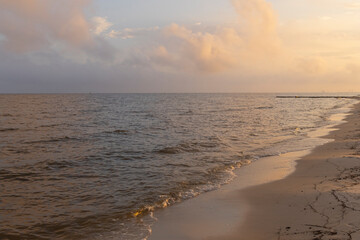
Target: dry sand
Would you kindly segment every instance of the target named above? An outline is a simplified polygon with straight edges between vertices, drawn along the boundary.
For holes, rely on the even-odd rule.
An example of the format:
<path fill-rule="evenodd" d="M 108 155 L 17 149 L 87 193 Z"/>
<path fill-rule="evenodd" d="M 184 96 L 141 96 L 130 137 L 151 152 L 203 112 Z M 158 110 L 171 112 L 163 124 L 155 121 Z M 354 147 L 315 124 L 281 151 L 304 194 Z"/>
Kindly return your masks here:
<path fill-rule="evenodd" d="M 250 210 L 246 216 L 246 221 L 232 234 L 206 239 L 237 240 L 298 240 L 360 239 L 360 104 L 357 104 L 346 120 L 347 122 L 337 127 L 340 129 L 333 132 L 327 137 L 336 140 L 318 147 L 310 154 L 297 161 L 296 171 L 284 179 L 242 190 L 239 194 L 250 206 Z"/>

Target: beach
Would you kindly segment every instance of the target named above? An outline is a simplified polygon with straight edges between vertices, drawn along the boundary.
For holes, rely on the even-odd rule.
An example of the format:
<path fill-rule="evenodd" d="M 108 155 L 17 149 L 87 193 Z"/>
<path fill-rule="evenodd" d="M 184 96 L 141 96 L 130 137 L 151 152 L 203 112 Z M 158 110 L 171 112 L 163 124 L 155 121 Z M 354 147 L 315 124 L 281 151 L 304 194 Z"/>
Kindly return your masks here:
<path fill-rule="evenodd" d="M 29 0 L 0 0 L 0 240 L 227 240 L 360 239 L 360 215 L 360 128 L 357 124 L 360 116 L 360 45 L 358 29 L 360 22 L 360 0 L 306 1 L 246 0 L 155 1 Z"/>
<path fill-rule="evenodd" d="M 150 239 L 196 239 L 223 240 L 242 239 L 247 240 L 282 239 L 360 239 L 360 189 L 359 185 L 360 177 L 360 145 L 358 141 L 360 136 L 360 129 L 358 122 L 360 111 L 360 104 L 356 104 L 343 123 L 334 129 L 330 128 L 320 130 L 317 135 L 328 134 L 322 137 L 326 143 L 317 147 L 310 152 L 295 152 L 284 156 L 272 157 L 256 162 L 245 168 L 240 170 L 242 175 L 238 176 L 232 183 L 216 191 L 204 194 L 199 197 L 159 213 L 158 223 L 153 226 L 153 233 Z M 253 176 L 251 181 L 247 176 Z"/>

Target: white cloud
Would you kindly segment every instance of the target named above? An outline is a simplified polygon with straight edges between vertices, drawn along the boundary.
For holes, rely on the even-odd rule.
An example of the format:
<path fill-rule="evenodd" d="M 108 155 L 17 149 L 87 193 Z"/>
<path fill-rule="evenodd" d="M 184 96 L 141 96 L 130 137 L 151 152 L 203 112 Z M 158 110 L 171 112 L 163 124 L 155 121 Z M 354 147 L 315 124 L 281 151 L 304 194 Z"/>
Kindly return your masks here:
<path fill-rule="evenodd" d="M 113 23 L 109 22 L 107 19 L 107 18 L 97 16 L 92 18 L 92 21 L 94 25 L 94 27 L 93 31 L 95 35 L 99 35 L 103 33 L 108 30 L 112 25 L 113 27 Z"/>
<path fill-rule="evenodd" d="M 107 35 L 108 37 L 113 38 L 130 39 L 134 38 L 138 36 L 142 36 L 149 33 L 155 32 L 160 30 L 161 29 L 157 26 L 153 27 L 147 28 L 126 28 L 122 30 L 119 31 L 115 30 L 111 30 Z"/>

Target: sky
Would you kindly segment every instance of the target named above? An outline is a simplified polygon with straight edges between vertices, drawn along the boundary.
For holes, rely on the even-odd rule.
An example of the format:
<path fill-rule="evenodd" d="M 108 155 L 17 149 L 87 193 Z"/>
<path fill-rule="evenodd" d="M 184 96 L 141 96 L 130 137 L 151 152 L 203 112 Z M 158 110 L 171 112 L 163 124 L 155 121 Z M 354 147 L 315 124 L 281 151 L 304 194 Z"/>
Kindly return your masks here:
<path fill-rule="evenodd" d="M 360 0 L 138 0 L 61 0 L 0 0 L 0 93 L 66 93 L 109 92 L 113 93 L 174 92 L 360 92 Z"/>

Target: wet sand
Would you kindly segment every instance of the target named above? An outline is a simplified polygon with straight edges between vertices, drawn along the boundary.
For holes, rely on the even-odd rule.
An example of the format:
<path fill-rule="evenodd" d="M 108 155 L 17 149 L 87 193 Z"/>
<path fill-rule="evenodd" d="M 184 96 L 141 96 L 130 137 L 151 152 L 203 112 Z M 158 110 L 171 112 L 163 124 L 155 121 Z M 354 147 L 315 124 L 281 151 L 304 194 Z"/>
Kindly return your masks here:
<path fill-rule="evenodd" d="M 249 206 L 241 196 L 240 190 L 252 186 L 283 178 L 295 169 L 294 160 L 308 153 L 308 151 L 301 151 L 299 152 L 294 152 L 275 157 L 270 157 L 262 159 L 242 168 L 238 176 L 234 181 L 227 185 L 222 186 L 220 189 L 202 194 L 195 198 L 183 202 L 157 212 L 153 215 L 159 220 L 152 227 L 152 234 L 148 240 L 193 240 L 208 239 L 215 236 L 222 236 L 225 234 L 236 232 L 243 220 L 246 220 L 246 215 L 249 210 Z"/>
<path fill-rule="evenodd" d="M 203 194 L 198 197 L 156 213 L 158 221 L 153 227 L 153 233 L 149 240 L 196 240 L 200 239 L 213 240 L 280 240 L 353 239 L 360 239 L 360 111 L 360 104 L 357 104 L 346 119 L 346 123 L 337 126 L 338 130 L 332 132 L 324 138 L 324 145 L 318 146 L 312 151 L 301 151 L 263 159 L 239 170 L 241 174 L 231 183 L 215 191 Z M 320 129 L 318 133 L 314 133 L 314 137 L 328 133 L 330 129 Z M 335 139 L 331 141 L 326 139 Z"/>

